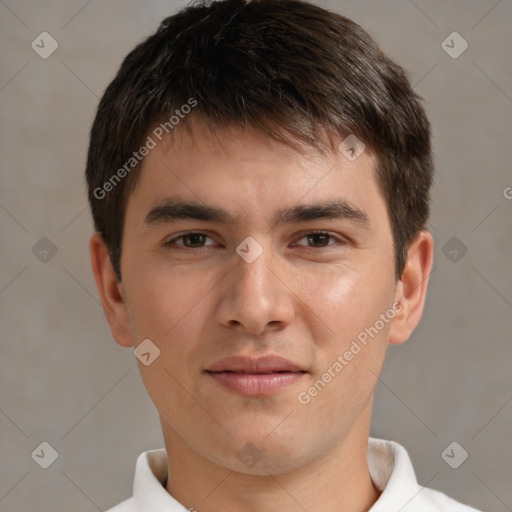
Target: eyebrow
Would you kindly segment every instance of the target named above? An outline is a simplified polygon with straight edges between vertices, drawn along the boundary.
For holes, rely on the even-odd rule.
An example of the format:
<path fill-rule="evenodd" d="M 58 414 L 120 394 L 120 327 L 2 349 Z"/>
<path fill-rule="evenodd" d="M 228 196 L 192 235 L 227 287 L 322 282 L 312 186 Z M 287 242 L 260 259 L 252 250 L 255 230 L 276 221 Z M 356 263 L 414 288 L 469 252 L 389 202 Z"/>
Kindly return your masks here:
<path fill-rule="evenodd" d="M 279 224 L 290 224 L 310 221 L 320 219 L 348 219 L 371 231 L 369 216 L 362 210 L 343 199 L 335 199 L 315 204 L 305 205 L 298 205 L 277 211 L 274 215 L 272 225 Z M 190 219 L 213 222 L 228 223 L 236 223 L 235 216 L 220 208 L 195 202 L 168 199 L 150 210 L 145 219 L 145 224 L 149 226 L 157 224 L 168 223 L 180 219 Z"/>

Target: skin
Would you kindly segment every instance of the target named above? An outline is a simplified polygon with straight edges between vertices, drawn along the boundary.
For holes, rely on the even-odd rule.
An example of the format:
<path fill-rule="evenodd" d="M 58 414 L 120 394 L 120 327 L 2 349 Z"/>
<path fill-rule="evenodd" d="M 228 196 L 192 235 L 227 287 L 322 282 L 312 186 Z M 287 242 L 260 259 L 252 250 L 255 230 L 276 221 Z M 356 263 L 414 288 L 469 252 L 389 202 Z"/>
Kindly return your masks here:
<path fill-rule="evenodd" d="M 127 203 L 121 262 L 122 282 L 117 282 L 104 242 L 98 233 L 90 241 L 92 268 L 113 337 L 122 347 L 135 347 L 148 337 L 162 351 L 149 367 L 138 362 L 144 384 L 159 414 L 170 467 L 166 489 L 182 504 L 202 512 L 235 511 L 332 511 L 359 512 L 368 510 L 379 497 L 368 470 L 367 455 L 373 396 L 388 344 L 405 343 L 421 319 L 433 257 L 433 240 L 429 231 L 421 231 L 409 249 L 403 277 L 396 282 L 391 227 L 384 200 L 375 182 L 375 157 L 368 149 L 353 163 L 340 153 L 324 156 L 312 151 L 296 151 L 252 131 L 220 130 L 214 141 L 200 120 L 192 119 L 193 135 L 177 127 L 174 138 L 156 146 L 144 160 L 141 177 Z M 285 357 L 308 371 L 299 382 L 269 397 L 244 397 L 221 386 L 203 371 L 221 358 L 237 355 L 257 357 L 269 354 Z M 367 213 L 370 230 L 349 219 L 320 219 L 287 226 L 270 222 L 276 209 L 342 198 Z M 235 224 L 188 219 L 147 225 L 144 219 L 151 209 L 172 196 L 220 207 L 235 215 Z M 307 404 L 300 403 L 297 396 L 319 379 L 348 348 L 360 332 L 372 325 L 397 302 L 401 304 L 400 312 Z M 254 237 L 264 252 L 249 264 L 234 251 L 247 236 Z M 243 464 L 236 453 L 250 441 L 263 457 L 250 468 Z M 163 243 L 190 231 L 207 234 L 204 239 L 180 239 L 167 248 Z M 307 238 L 313 229 L 329 233 L 332 239 Z"/>

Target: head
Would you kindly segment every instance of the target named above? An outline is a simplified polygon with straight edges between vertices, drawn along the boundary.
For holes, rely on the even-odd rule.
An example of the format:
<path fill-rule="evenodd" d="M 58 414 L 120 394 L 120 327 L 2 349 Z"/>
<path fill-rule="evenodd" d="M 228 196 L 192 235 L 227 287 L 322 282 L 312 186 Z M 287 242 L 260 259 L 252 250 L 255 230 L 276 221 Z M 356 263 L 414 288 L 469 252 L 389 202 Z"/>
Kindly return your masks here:
<path fill-rule="evenodd" d="M 159 413 L 163 428 L 212 462 L 252 473 L 260 469 L 241 467 L 236 452 L 249 441 L 264 454 L 261 472 L 280 472 L 310 460 L 358 427 L 368 426 L 373 392 L 388 344 L 405 342 L 421 318 L 432 259 L 432 238 L 426 229 L 433 172 L 429 123 L 419 97 L 414 93 L 403 70 L 388 58 L 360 26 L 342 16 L 298 0 L 226 0 L 192 6 L 164 20 L 155 34 L 138 45 L 127 57 L 100 102 L 91 133 L 86 173 L 91 207 L 97 233 L 91 240 L 92 267 L 114 338 L 123 346 L 137 346 L 147 338 L 161 353 L 150 365 L 139 364 L 144 383 Z M 221 358 L 239 355 L 255 357 L 272 353 L 292 360 L 304 371 L 296 383 L 272 395 L 243 397 L 212 381 L 208 369 Z M 279 423 L 294 406 L 294 421 Z M 243 259 L 244 251 L 257 257 Z"/>

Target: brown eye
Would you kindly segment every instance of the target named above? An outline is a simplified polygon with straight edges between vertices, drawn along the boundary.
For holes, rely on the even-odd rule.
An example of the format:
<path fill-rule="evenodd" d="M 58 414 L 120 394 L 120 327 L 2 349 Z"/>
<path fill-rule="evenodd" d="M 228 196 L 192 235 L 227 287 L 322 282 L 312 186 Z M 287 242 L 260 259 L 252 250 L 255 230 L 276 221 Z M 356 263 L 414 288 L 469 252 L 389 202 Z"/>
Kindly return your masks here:
<path fill-rule="evenodd" d="M 205 235 L 197 233 L 191 233 L 193 234 L 188 234 L 183 236 L 182 238 L 185 246 L 190 247 L 190 246 L 195 247 L 198 245 L 202 246 L 204 243 Z"/>
<path fill-rule="evenodd" d="M 319 248 L 326 247 L 332 245 L 336 245 L 336 243 L 328 243 L 332 240 L 336 241 L 340 244 L 345 244 L 344 240 L 329 233 L 325 232 L 311 232 L 306 234 L 299 239 L 300 240 L 306 239 L 308 247 L 315 248 Z M 300 245 L 305 245 L 303 244 L 297 244 Z"/>
<path fill-rule="evenodd" d="M 189 249 L 200 248 L 205 247 L 205 243 L 206 239 L 210 238 L 206 234 L 198 232 L 189 232 L 176 237 L 171 240 L 164 242 L 164 246 L 169 247 L 175 246 L 189 248 Z M 180 239 L 183 243 L 177 243 Z"/>
<path fill-rule="evenodd" d="M 323 247 L 324 246 L 329 245 L 329 239 L 331 238 L 329 234 L 323 233 L 315 233 L 307 236 L 308 242 L 309 243 L 313 243 L 314 245 L 318 245 L 318 244 Z"/>

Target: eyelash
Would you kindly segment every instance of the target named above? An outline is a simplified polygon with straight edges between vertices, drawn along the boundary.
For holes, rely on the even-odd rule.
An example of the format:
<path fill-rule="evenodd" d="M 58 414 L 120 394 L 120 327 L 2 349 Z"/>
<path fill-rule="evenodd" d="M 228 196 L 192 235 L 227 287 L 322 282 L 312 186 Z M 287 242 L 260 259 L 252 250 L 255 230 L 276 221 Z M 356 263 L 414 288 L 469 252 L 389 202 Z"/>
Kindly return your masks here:
<path fill-rule="evenodd" d="M 301 237 L 296 240 L 299 241 L 311 235 L 325 235 L 332 239 L 337 240 L 338 244 L 329 244 L 326 246 L 315 247 L 305 246 L 305 247 L 313 249 L 326 249 L 335 245 L 345 245 L 349 242 L 347 240 L 341 237 L 325 231 L 320 231 L 314 230 L 306 232 L 300 236 Z M 189 231 L 182 234 L 168 241 L 164 241 L 163 245 L 168 248 L 179 247 L 186 250 L 203 249 L 209 246 L 197 247 L 189 247 L 177 245 L 175 242 L 189 235 L 203 235 L 211 239 L 207 234 L 203 232 Z"/>

